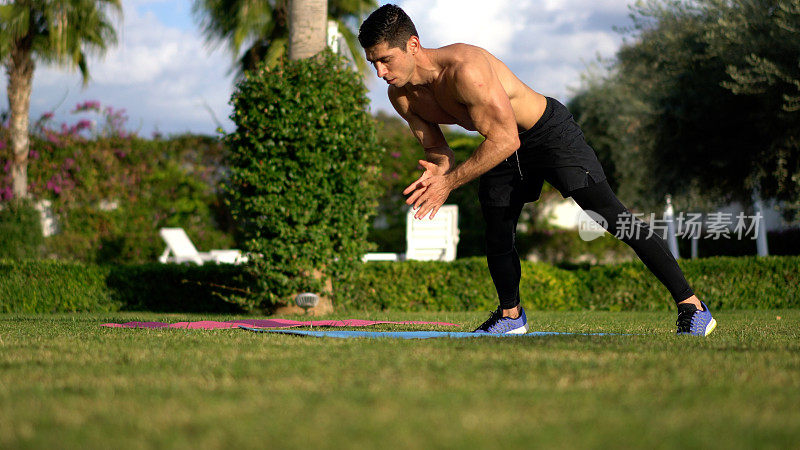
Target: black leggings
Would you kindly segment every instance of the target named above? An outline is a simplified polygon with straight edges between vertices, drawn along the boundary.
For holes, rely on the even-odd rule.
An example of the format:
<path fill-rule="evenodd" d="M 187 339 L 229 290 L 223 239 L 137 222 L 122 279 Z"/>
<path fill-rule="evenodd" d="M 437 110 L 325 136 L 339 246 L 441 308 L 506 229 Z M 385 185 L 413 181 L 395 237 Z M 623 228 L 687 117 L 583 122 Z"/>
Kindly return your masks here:
<path fill-rule="evenodd" d="M 676 303 L 684 300 L 694 295 L 679 266 L 662 239 L 651 232 L 647 224 L 633 217 L 612 191 L 606 180 L 572 191 L 570 195 L 582 209 L 594 211 L 604 218 L 608 224 L 605 228 L 613 235 L 617 235 L 618 218 L 622 218 L 619 223 L 626 223 L 620 239 L 631 247 L 647 267 L 668 289 Z M 486 226 L 486 243 L 488 267 L 497 291 L 501 307 L 506 310 L 519 305 L 520 261 L 514 245 L 516 225 L 524 203 L 519 202 L 506 207 L 490 206 L 482 205 L 482 211 Z"/>

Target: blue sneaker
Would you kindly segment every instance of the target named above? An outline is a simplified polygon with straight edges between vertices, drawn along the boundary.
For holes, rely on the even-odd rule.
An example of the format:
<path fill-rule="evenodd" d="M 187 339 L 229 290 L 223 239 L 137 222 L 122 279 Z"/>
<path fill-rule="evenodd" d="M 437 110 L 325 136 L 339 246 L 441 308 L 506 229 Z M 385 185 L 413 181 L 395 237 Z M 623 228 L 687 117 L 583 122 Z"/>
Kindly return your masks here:
<path fill-rule="evenodd" d="M 505 334 L 525 334 L 528 330 L 527 320 L 524 308 L 520 307 L 520 316 L 514 319 L 507 317 L 502 317 L 502 309 L 499 308 L 493 312 L 488 320 L 487 320 L 474 331 L 474 333 Z"/>
<path fill-rule="evenodd" d="M 678 318 L 676 322 L 677 328 L 677 334 L 682 335 L 708 336 L 715 328 L 717 324 L 705 304 L 701 302 L 704 310 L 700 312 L 693 304 L 678 304 Z"/>

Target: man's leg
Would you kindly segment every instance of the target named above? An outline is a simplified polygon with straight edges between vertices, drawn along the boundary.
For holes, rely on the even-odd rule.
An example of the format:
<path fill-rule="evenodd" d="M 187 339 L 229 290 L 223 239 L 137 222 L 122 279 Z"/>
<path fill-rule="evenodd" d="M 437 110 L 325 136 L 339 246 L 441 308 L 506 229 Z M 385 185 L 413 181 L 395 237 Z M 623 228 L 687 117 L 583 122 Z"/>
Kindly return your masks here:
<path fill-rule="evenodd" d="M 703 310 L 701 304 L 686 280 L 677 262 L 661 238 L 652 233 L 647 225 L 642 221 L 633 217 L 612 191 L 606 180 L 599 183 L 590 182 L 590 186 L 570 192 L 571 196 L 582 209 L 594 211 L 604 218 L 607 223 L 606 229 L 631 247 L 650 270 L 667 288 L 677 304 L 686 303 L 694 304 L 699 310 Z M 630 229 L 625 231 L 621 237 L 617 235 L 620 219 L 631 225 Z"/>
<path fill-rule="evenodd" d="M 521 274 L 520 261 L 514 245 L 517 222 L 523 205 L 520 201 L 507 206 L 490 206 L 481 204 L 482 212 L 486 227 L 485 235 L 487 262 L 490 273 L 496 288 L 501 307 L 504 317 L 517 317 L 519 313 L 518 306 L 520 302 L 519 291 L 519 286 Z"/>

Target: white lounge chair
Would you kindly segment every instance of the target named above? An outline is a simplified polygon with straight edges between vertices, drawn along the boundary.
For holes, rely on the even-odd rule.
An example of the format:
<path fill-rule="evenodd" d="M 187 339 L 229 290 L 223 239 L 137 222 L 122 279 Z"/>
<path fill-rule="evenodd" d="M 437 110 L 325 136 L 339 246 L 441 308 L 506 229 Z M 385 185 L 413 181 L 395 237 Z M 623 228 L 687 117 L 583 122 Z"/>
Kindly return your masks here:
<path fill-rule="evenodd" d="M 202 266 L 206 262 L 236 264 L 245 263 L 247 259 L 240 250 L 233 249 L 223 250 L 214 250 L 204 253 L 198 252 L 196 248 L 186 233 L 182 228 L 161 228 L 158 232 L 168 247 L 159 258 L 160 263 L 182 263 L 191 262 Z"/>
<path fill-rule="evenodd" d="M 420 220 L 414 218 L 415 211 L 410 208 L 406 216 L 407 225 L 406 235 L 407 245 L 406 254 L 384 253 L 369 253 L 362 257 L 363 262 L 374 261 L 397 261 L 401 260 L 442 261 L 453 261 L 456 257 L 457 244 L 459 240 L 458 217 L 458 205 L 443 205 L 432 220 L 428 216 Z"/>

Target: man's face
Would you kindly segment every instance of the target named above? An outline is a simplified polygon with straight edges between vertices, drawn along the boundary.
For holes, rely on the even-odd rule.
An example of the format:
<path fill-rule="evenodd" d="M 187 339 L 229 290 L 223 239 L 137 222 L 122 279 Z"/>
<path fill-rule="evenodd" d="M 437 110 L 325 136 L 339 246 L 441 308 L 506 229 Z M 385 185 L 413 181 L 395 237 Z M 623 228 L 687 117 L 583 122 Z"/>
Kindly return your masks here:
<path fill-rule="evenodd" d="M 388 43 L 382 42 L 374 46 L 365 49 L 366 59 L 372 63 L 376 70 L 377 76 L 384 79 L 388 84 L 400 87 L 404 86 L 410 80 L 415 68 L 415 61 L 412 53 L 404 51 L 399 48 L 390 48 Z"/>

